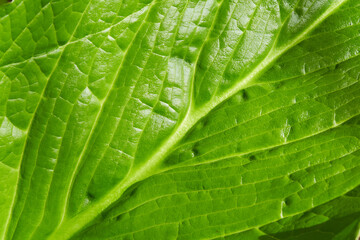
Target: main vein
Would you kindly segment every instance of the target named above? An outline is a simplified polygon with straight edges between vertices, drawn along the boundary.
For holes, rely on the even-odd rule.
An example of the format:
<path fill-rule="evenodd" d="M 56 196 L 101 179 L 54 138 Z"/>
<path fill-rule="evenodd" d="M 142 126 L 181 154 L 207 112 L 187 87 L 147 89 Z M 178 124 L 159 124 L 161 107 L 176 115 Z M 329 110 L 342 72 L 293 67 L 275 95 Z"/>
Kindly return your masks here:
<path fill-rule="evenodd" d="M 286 45 L 277 49 L 275 45 L 270 51 L 266 58 L 255 67 L 253 71 L 243 78 L 238 80 L 237 84 L 222 94 L 216 96 L 209 102 L 200 107 L 193 106 L 195 104 L 190 104 L 186 115 L 170 137 L 165 141 L 159 147 L 146 163 L 140 167 L 136 168 L 114 188 L 91 206 L 76 216 L 63 222 L 62 225 L 48 238 L 55 240 L 68 239 L 88 224 L 112 204 L 121 197 L 126 190 L 135 183 L 143 180 L 148 177 L 153 175 L 160 171 L 159 166 L 170 153 L 172 148 L 181 140 L 198 121 L 210 113 L 214 108 L 233 96 L 241 90 L 254 84 L 256 79 L 277 60 L 280 56 L 299 43 L 315 28 L 330 15 L 348 0 L 342 0 L 328 8 L 317 20 Z"/>

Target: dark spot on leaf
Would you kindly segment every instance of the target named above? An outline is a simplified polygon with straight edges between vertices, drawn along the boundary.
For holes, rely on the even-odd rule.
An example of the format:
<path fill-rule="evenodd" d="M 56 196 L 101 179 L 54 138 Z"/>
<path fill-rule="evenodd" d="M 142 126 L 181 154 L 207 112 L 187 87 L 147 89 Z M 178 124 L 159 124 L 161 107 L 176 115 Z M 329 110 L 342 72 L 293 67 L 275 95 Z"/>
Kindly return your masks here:
<path fill-rule="evenodd" d="M 134 195 L 136 192 L 137 188 L 135 188 L 131 190 L 129 194 L 130 197 Z"/>
<path fill-rule="evenodd" d="M 203 121 L 203 125 L 202 123 L 203 127 L 206 127 L 208 124 L 208 119 L 206 117 Z"/>
<path fill-rule="evenodd" d="M 252 155 L 248 158 L 252 161 L 256 160 L 256 156 L 254 155 Z"/>
<path fill-rule="evenodd" d="M 123 215 L 122 214 L 116 217 L 116 221 L 120 221 L 122 219 Z"/>
<path fill-rule="evenodd" d="M 249 97 L 246 91 L 244 90 L 242 93 L 242 97 L 244 101 L 246 101 L 250 98 Z"/>
<path fill-rule="evenodd" d="M 125 191 L 124 195 L 123 196 L 123 200 L 129 199 L 129 198 L 133 197 L 136 193 L 138 189 L 138 187 L 140 183 L 137 183 L 135 184 Z"/>
<path fill-rule="evenodd" d="M 276 82 L 278 83 L 274 83 L 274 85 L 273 85 L 275 89 L 277 89 L 281 88 L 284 84 L 283 82 Z"/>
<path fill-rule="evenodd" d="M 193 156 L 195 157 L 199 155 L 199 151 L 195 148 L 193 149 L 192 150 Z"/>
<path fill-rule="evenodd" d="M 198 148 L 198 144 L 195 144 L 192 149 L 192 153 L 193 157 L 196 157 L 200 155 Z"/>
<path fill-rule="evenodd" d="M 293 12 L 299 16 L 305 15 L 304 14 L 304 8 L 300 7 L 298 7 L 294 9 L 296 10 Z"/>
<path fill-rule="evenodd" d="M 92 193 L 88 192 L 87 191 L 87 196 L 90 201 L 93 201 L 91 200 L 95 199 L 95 197 Z"/>

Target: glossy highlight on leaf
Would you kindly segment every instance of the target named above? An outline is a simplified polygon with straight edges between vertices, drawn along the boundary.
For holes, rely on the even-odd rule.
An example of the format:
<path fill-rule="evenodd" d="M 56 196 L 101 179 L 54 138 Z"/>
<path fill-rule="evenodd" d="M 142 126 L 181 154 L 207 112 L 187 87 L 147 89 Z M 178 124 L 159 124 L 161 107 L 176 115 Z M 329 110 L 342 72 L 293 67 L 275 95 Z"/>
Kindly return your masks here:
<path fill-rule="evenodd" d="M 360 2 L 355 0 L 114 0 L 16 0 L 9 4 L 0 4 L 0 240 L 120 239 L 232 239 L 329 240 L 358 239 L 360 227 Z"/>

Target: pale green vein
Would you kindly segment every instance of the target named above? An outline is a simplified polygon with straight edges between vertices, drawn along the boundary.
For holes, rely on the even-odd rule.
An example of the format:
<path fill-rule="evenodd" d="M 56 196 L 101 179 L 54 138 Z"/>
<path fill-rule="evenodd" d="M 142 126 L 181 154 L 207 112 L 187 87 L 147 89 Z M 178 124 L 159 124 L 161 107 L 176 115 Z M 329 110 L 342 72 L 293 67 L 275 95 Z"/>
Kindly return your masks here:
<path fill-rule="evenodd" d="M 152 156 L 148 160 L 143 166 L 133 169 L 130 173 L 127 178 L 123 179 L 116 187 L 96 202 L 92 206 L 65 222 L 50 237 L 50 239 L 64 239 L 69 238 L 98 215 L 115 201 L 120 198 L 123 193 L 128 187 L 141 180 L 158 172 L 158 166 L 169 153 L 171 148 L 181 140 L 189 130 L 193 126 L 213 109 L 221 103 L 235 94 L 240 90 L 253 84 L 253 81 L 277 59 L 284 53 L 304 39 L 306 35 L 316 27 L 325 19 L 342 5 L 346 2 L 346 0 L 337 2 L 328 9 L 312 24 L 288 44 L 280 49 L 272 49 L 269 54 L 251 73 L 241 80 L 231 89 L 219 96 L 214 97 L 214 100 L 196 109 L 191 105 L 187 114 L 181 123 L 170 137 L 159 147 L 157 152 Z"/>

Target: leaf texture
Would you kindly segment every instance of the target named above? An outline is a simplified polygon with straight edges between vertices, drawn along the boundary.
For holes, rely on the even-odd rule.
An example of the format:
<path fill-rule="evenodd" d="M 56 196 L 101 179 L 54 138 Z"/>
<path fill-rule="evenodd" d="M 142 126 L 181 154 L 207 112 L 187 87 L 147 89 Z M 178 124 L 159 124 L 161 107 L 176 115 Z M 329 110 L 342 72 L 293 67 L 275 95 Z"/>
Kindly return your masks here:
<path fill-rule="evenodd" d="M 359 232 L 360 210 L 360 73 L 360 6 L 357 0 L 112 0 L 16 0 L 0 7 L 0 239 L 302 239 L 356 239 Z"/>

